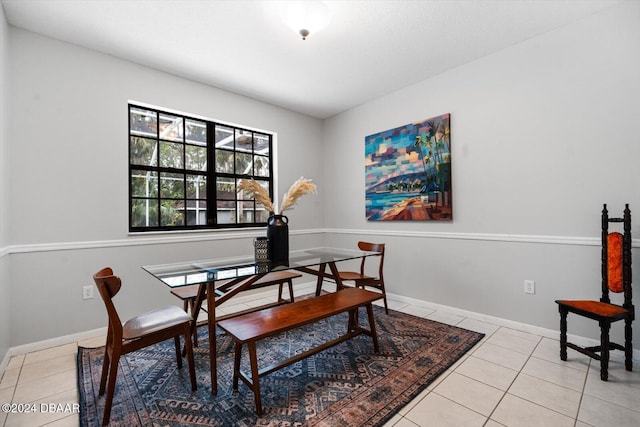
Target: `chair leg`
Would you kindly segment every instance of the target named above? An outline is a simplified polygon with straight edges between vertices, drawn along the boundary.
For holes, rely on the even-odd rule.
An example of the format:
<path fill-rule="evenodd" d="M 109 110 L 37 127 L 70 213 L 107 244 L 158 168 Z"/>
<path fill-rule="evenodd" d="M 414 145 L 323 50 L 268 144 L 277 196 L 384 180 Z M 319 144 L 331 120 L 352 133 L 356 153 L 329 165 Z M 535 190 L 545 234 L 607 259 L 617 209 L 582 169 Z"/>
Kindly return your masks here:
<path fill-rule="evenodd" d="M 563 362 L 567 360 L 567 320 L 568 310 L 564 309 L 563 307 L 559 307 L 560 317 L 560 358 Z"/>
<path fill-rule="evenodd" d="M 389 315 L 388 305 L 385 288 L 383 283 L 381 283 L 377 285 L 370 285 L 370 286 L 380 290 L 382 294 L 385 311 L 385 314 Z M 356 283 L 356 285 L 363 289 L 364 290 L 366 285 Z"/>
<path fill-rule="evenodd" d="M 192 391 L 196 391 L 197 387 L 194 361 L 193 348 L 190 338 L 191 334 L 191 325 L 188 323 L 186 323 L 184 329 L 184 334 L 186 354 L 189 372 L 192 390 Z M 177 357 L 180 359 L 180 356 Z"/>
<path fill-rule="evenodd" d="M 601 348 L 600 363 L 601 371 L 600 375 L 602 381 L 608 381 L 608 367 L 610 347 L 609 337 L 610 323 L 606 321 L 600 321 L 601 335 Z"/>
<path fill-rule="evenodd" d="M 633 363 L 633 358 L 632 335 L 632 319 L 628 317 L 625 321 L 625 369 L 628 371 L 632 371 Z"/>
<path fill-rule="evenodd" d="M 174 339 L 175 348 L 178 368 L 181 369 L 182 367 L 182 359 L 180 341 L 179 336 L 175 336 Z M 186 342 L 185 345 L 186 347 Z"/>
<path fill-rule="evenodd" d="M 115 389 L 117 373 L 118 366 L 120 355 L 118 351 L 116 355 L 115 351 L 111 356 L 108 379 L 103 419 L 102 426 L 109 424 L 111 408 Z"/>
<path fill-rule="evenodd" d="M 110 355 L 109 357 L 110 348 L 108 342 L 105 346 L 104 358 L 99 389 L 99 394 L 100 396 L 104 395 L 107 378 L 109 372 L 110 360 Z"/>
<path fill-rule="evenodd" d="M 385 309 L 385 313 L 388 315 L 389 314 L 388 305 L 385 287 L 384 288 L 384 283 L 380 283 L 380 289 L 383 295 L 383 300 Z"/>

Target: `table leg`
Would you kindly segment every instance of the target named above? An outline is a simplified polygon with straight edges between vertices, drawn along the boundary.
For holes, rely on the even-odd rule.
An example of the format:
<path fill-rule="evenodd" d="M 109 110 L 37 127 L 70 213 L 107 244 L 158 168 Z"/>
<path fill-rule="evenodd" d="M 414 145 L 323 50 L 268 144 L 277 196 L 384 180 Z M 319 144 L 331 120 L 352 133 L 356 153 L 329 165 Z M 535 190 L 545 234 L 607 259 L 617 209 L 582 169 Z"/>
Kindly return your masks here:
<path fill-rule="evenodd" d="M 210 370 L 211 380 L 211 391 L 213 395 L 217 395 L 217 378 L 216 349 L 216 325 L 215 306 L 216 308 L 215 299 L 215 282 L 207 282 L 207 301 L 208 323 L 209 347 Z"/>
<path fill-rule="evenodd" d="M 339 272 L 338 270 L 335 262 L 330 262 L 329 265 L 331 272 L 336 283 L 336 290 L 340 290 L 344 289 L 344 286 L 341 279 L 340 280 Z"/>
<path fill-rule="evenodd" d="M 194 320 L 192 324 L 192 333 L 194 346 L 196 347 L 198 346 L 197 327 L 197 318 L 198 318 L 202 303 L 205 297 L 206 285 L 201 283 L 198 288 L 198 293 L 197 293 L 195 301 L 192 302 L 192 306 L 191 313 Z"/>
<path fill-rule="evenodd" d="M 368 303 L 366 307 L 367 311 L 370 329 L 371 334 L 374 346 L 374 351 L 379 354 L 379 347 L 377 335 L 376 328 L 372 303 Z"/>
<path fill-rule="evenodd" d="M 316 296 L 320 295 L 323 282 L 326 268 L 326 263 L 320 263 L 317 275 Z"/>

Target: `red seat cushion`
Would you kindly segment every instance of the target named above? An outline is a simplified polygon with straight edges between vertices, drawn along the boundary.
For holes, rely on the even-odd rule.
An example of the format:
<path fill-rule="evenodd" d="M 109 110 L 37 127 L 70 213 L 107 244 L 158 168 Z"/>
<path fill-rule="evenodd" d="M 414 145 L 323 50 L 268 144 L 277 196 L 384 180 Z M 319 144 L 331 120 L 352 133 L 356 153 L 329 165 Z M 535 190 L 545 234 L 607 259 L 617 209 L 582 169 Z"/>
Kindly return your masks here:
<path fill-rule="evenodd" d="M 599 316 L 612 318 L 619 317 L 629 314 L 628 310 L 616 305 L 605 303 L 599 301 L 585 300 L 560 300 L 556 302 L 561 305 L 562 305 L 582 311 L 592 313 Z"/>

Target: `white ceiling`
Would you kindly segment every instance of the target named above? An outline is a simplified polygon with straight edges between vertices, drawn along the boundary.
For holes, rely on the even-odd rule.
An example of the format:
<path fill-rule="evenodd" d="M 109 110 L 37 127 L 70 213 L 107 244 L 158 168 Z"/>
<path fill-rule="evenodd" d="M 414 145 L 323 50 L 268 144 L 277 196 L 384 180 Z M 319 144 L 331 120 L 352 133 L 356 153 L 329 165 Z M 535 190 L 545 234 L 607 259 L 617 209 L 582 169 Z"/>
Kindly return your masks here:
<path fill-rule="evenodd" d="M 570 23 L 624 0 L 371 0 L 325 1 L 331 13 L 331 20 L 327 28 L 304 41 L 281 21 L 281 1 L 216 0 L 1 0 L 10 25 L 89 48 L 319 118 L 326 118 L 373 99 Z"/>

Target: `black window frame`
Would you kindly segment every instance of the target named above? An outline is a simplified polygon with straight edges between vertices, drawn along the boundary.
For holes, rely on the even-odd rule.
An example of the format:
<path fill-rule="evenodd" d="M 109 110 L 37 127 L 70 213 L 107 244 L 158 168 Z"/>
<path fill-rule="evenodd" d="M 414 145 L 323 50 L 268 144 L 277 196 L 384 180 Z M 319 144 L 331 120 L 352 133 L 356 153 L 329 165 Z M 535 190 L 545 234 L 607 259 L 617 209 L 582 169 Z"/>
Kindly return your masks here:
<path fill-rule="evenodd" d="M 128 168 L 129 232 L 144 232 L 236 229 L 266 226 L 268 220 L 261 221 L 260 216 L 264 217 L 264 208 L 252 198 L 241 198 L 237 190 L 237 183 L 242 179 L 256 179 L 268 187 L 269 196 L 273 199 L 274 188 L 273 133 L 213 120 L 137 103 L 128 103 Z M 238 153 L 247 154 L 247 150 L 239 150 L 238 134 L 245 135 L 250 134 L 251 160 L 258 156 L 268 158 L 268 177 L 257 174 L 255 162 L 251 162 L 251 173 L 240 173 L 236 170 Z M 134 164 L 133 147 L 135 138 L 155 142 L 156 157 L 155 164 Z M 155 137 L 148 133 L 144 136 L 141 132 L 132 129 L 132 110 L 142 110 L 154 113 L 156 122 Z M 156 175 L 156 196 L 144 196 L 134 195 L 134 174 L 140 171 Z M 162 225 L 162 205 L 163 201 L 183 202 L 182 218 L 184 223 L 176 225 Z M 181 141 L 174 139 L 161 138 L 160 133 L 161 114 L 182 119 Z M 167 145 L 182 145 L 182 167 L 162 166 L 160 159 L 160 147 L 163 143 Z M 161 178 L 166 174 L 181 175 L 183 192 L 182 198 L 163 197 Z M 206 172 L 187 168 L 186 149 L 191 146 L 206 148 Z M 134 225 L 135 216 L 134 207 L 139 201 L 155 207 L 156 211 L 154 215 L 157 222 L 152 225 Z M 206 177 L 206 198 L 189 198 L 187 176 L 199 175 Z M 206 125 L 206 145 L 189 143 L 186 128 L 188 122 L 198 122 Z M 190 201 L 201 200 L 206 203 L 206 219 L 205 224 L 188 224 Z M 224 129 L 233 131 L 233 149 L 216 149 L 216 130 Z M 216 157 L 220 152 L 233 153 L 233 172 L 216 171 Z M 235 205 L 235 222 L 219 222 L 219 202 L 228 205 Z M 233 196 L 227 191 L 225 198 L 218 198 L 217 183 L 219 179 L 235 181 Z M 238 222 L 238 210 L 242 204 L 246 211 L 251 212 L 251 222 Z M 256 153 L 256 141 L 259 139 L 268 143 L 268 155 Z M 197 208 L 194 215 L 198 215 Z M 261 216 L 256 213 L 263 212 Z"/>

